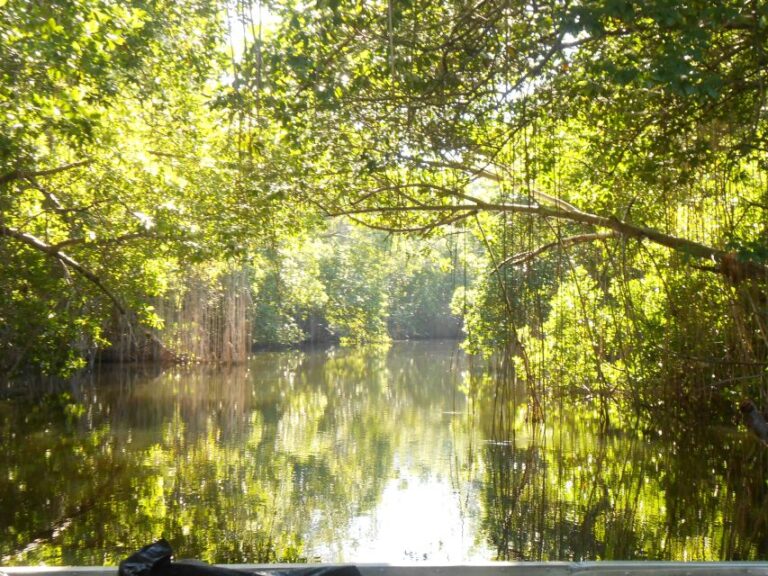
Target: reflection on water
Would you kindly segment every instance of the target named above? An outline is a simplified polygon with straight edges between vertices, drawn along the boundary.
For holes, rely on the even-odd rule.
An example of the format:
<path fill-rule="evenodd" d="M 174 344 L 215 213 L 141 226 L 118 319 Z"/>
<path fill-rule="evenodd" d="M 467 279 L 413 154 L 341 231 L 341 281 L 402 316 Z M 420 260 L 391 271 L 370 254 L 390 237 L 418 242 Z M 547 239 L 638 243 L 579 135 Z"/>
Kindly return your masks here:
<path fill-rule="evenodd" d="M 165 371 L 107 370 L 56 394 L 17 397 L 0 403 L 0 564 L 115 564 L 129 552 L 162 535 L 170 540 L 179 555 L 217 562 L 324 561 L 390 562 L 411 561 L 455 562 L 483 559 L 703 559 L 768 559 L 768 451 L 739 430 L 711 430 L 704 422 L 647 429 L 630 424 L 604 431 L 590 410 L 565 406 L 549 408 L 545 424 L 527 425 L 522 393 L 507 386 L 499 395 L 499 383 L 457 351 L 454 343 L 403 343 L 387 349 L 300 351 L 258 354 L 247 366 L 228 369 L 194 368 Z"/>

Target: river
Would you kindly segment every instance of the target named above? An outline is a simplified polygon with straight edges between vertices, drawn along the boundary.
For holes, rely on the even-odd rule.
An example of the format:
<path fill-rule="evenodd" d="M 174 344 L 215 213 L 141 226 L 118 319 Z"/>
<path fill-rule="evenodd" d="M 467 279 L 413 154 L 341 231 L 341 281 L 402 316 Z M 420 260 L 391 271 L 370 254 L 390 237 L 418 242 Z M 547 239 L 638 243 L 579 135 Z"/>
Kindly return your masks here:
<path fill-rule="evenodd" d="M 500 385 L 481 361 L 465 357 L 454 342 L 414 342 L 376 348 L 270 352 L 256 353 L 247 365 L 228 368 L 199 367 L 101 367 L 92 375 L 0 402 L 0 564 L 111 565 L 156 537 L 167 537 L 181 557 L 233 563 L 278 561 L 369 562 L 461 562 L 495 560 L 663 559 L 668 560 L 768 559 L 768 450 L 736 427 L 709 427 L 705 423 L 654 425 L 616 416 L 607 428 L 601 424 L 598 410 L 557 400 L 549 403 L 544 422 L 527 422 L 526 395 L 509 383 Z"/>

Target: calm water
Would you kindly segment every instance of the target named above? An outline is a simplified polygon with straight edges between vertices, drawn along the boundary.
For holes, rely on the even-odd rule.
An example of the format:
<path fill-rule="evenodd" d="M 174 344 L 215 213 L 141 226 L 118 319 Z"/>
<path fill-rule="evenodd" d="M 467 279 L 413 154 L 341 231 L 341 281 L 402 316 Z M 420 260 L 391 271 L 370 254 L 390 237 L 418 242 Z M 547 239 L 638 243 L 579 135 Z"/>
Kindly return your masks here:
<path fill-rule="evenodd" d="M 181 556 L 219 562 L 308 561 L 404 562 L 453 562 L 496 559 L 649 559 L 702 560 L 768 558 L 768 451 L 739 429 L 712 429 L 705 424 L 634 426 L 631 418 L 616 418 L 611 429 L 602 430 L 592 410 L 559 405 L 549 408 L 544 424 L 527 425 L 523 393 L 497 385 L 481 366 L 469 362 L 451 343 L 406 343 L 382 349 L 262 353 L 245 366 L 231 369 L 110 370 L 70 386 L 68 393 L 0 402 L 0 564 L 114 564 L 139 546 L 165 535 Z"/>

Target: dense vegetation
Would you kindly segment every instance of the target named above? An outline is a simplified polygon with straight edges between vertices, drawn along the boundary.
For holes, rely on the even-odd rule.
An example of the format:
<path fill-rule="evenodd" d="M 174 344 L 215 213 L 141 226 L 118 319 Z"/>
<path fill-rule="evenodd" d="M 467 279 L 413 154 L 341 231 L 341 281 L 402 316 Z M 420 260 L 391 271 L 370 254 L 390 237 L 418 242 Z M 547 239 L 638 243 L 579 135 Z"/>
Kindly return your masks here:
<path fill-rule="evenodd" d="M 455 336 L 458 327 L 449 307 L 460 258 L 451 242 L 388 239 L 384 233 L 367 233 L 327 219 L 305 201 L 292 199 L 283 175 L 294 152 L 282 144 L 277 124 L 247 121 L 230 91 L 240 83 L 226 57 L 225 28 L 236 23 L 224 4 L 183 2 L 122 4 L 9 2 L 2 5 L 2 141 L 0 145 L 1 244 L 0 363 L 4 372 L 14 373 L 30 365 L 48 372 L 70 372 L 98 356 L 119 359 L 149 357 L 178 360 L 238 360 L 248 353 L 251 344 L 291 344 L 310 339 L 345 338 L 355 342 L 387 338 L 387 322 L 394 337 Z M 258 153 L 258 141 L 270 147 Z"/>
<path fill-rule="evenodd" d="M 450 324 L 449 306 L 464 318 L 468 349 L 501 358 L 501 368 L 528 384 L 534 418 L 552 389 L 599 402 L 607 417 L 612 399 L 645 412 L 671 404 L 735 406 L 746 397 L 765 402 L 768 373 L 768 213 L 766 106 L 768 6 L 743 0 L 523 2 L 409 0 L 293 2 L 205 1 L 0 0 L 0 360 L 6 373 L 32 366 L 48 372 L 72 371 L 110 345 L 114 356 L 237 360 L 255 343 L 293 343 L 325 333 L 351 341 L 436 334 Z M 446 326 L 424 326 L 424 318 L 444 318 Z"/>

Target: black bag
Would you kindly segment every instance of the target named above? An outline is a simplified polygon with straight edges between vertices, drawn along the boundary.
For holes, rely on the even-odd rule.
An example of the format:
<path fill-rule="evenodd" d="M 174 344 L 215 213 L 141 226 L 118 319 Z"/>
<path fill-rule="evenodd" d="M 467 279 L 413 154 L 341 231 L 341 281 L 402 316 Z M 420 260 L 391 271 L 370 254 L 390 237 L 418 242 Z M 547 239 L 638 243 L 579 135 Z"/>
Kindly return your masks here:
<path fill-rule="evenodd" d="M 239 570 L 215 566 L 202 562 L 195 561 L 183 562 L 172 562 L 173 551 L 167 540 L 161 539 L 142 548 L 120 563 L 118 576 L 361 576 L 356 566 L 318 567 L 257 571 Z"/>

